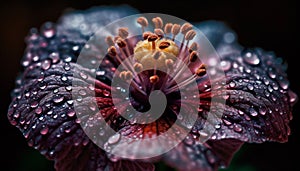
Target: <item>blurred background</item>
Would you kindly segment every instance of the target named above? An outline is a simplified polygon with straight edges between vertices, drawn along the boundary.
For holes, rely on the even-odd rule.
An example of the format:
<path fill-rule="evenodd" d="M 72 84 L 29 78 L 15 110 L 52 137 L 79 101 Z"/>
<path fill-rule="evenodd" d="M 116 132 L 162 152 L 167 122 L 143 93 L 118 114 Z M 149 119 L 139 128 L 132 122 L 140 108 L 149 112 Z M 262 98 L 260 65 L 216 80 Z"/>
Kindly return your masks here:
<path fill-rule="evenodd" d="M 27 146 L 26 142 L 21 133 L 18 129 L 10 125 L 6 117 L 8 106 L 10 102 L 10 92 L 13 90 L 15 78 L 20 70 L 20 60 L 24 52 L 26 46 L 24 39 L 30 28 L 35 27 L 39 28 L 44 22 L 49 21 L 56 22 L 60 15 L 67 9 L 86 9 L 93 6 L 104 5 L 111 5 L 128 4 L 142 12 L 148 12 L 163 13 L 175 16 L 191 22 L 200 22 L 206 20 L 217 20 L 225 22 L 237 33 L 239 41 L 243 46 L 252 47 L 260 47 L 268 51 L 274 51 L 278 57 L 282 57 L 288 64 L 288 74 L 292 89 L 300 96 L 299 65 L 297 61 L 299 57 L 297 51 L 299 47 L 298 39 L 299 21 L 296 1 L 283 0 L 279 1 L 273 1 L 253 0 L 248 2 L 232 1 L 197 1 L 193 2 L 185 1 L 136 1 L 124 1 L 122 2 L 110 0 L 77 1 L 75 0 L 53 0 L 48 2 L 24 0 L 26 1 L 11 0 L 9 1 L 1 1 L 0 8 L 0 22 L 2 22 L 0 29 L 0 72 L 1 85 L 0 92 L 0 119 L 1 151 L 0 170 L 19 171 L 54 171 L 53 166 L 53 162 L 47 160 L 35 150 Z M 300 153 L 299 149 L 300 143 L 300 126 L 299 128 L 300 120 L 299 114 L 300 110 L 299 103 L 294 108 L 294 118 L 290 124 L 292 132 L 288 143 L 274 143 L 270 142 L 262 144 L 248 144 L 244 145 L 234 158 L 230 167 L 221 171 L 241 170 L 239 171 L 259 171 L 300 170 L 298 165 L 299 160 L 297 157 Z M 162 170 L 170 170 L 168 167 L 161 164 L 157 166 Z"/>

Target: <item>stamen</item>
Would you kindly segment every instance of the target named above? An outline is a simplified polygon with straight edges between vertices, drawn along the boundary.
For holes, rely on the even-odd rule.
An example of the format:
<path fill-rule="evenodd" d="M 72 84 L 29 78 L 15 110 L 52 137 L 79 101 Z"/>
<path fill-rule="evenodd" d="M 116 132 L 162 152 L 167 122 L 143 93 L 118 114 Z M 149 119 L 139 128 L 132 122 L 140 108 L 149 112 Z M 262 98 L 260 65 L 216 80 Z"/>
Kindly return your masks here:
<path fill-rule="evenodd" d="M 112 37 L 111 36 L 107 36 L 105 40 L 106 44 L 109 46 L 114 46 L 114 42 Z"/>
<path fill-rule="evenodd" d="M 159 81 L 159 77 L 156 75 L 154 75 L 149 78 L 150 82 L 150 83 L 154 84 L 158 82 Z"/>
<path fill-rule="evenodd" d="M 164 37 L 164 33 L 162 29 L 156 28 L 158 29 L 154 29 L 154 33 L 158 35 L 159 38 L 163 38 Z"/>
<path fill-rule="evenodd" d="M 200 77 L 205 75 L 206 73 L 206 68 L 205 64 L 201 64 L 197 69 L 195 73 L 196 75 Z"/>
<path fill-rule="evenodd" d="M 148 20 L 144 17 L 140 17 L 137 19 L 137 23 L 141 25 L 142 29 L 142 32 L 144 32 L 144 28 L 148 26 Z"/>
<path fill-rule="evenodd" d="M 120 78 L 128 83 L 129 83 L 129 82 L 133 77 L 133 75 L 131 71 L 124 71 L 120 72 L 119 76 Z M 146 94 L 143 90 L 142 91 L 134 80 L 131 82 L 131 84 L 136 90 L 144 95 L 146 95 Z"/>
<path fill-rule="evenodd" d="M 142 35 L 144 40 L 148 39 L 148 37 L 154 33 L 148 31 L 146 32 L 144 32 L 143 35 Z"/>
<path fill-rule="evenodd" d="M 158 38 L 159 37 L 155 34 L 152 34 L 148 36 L 148 41 L 152 43 L 152 48 L 154 51 L 155 47 L 155 42 Z"/>
<path fill-rule="evenodd" d="M 119 28 L 118 30 L 118 34 L 121 38 L 126 39 L 128 36 L 129 35 L 128 28 L 122 27 L 124 28 Z"/>
<path fill-rule="evenodd" d="M 167 23 L 164 28 L 164 32 L 167 34 L 171 33 L 172 28 L 173 24 L 171 23 Z"/>
<path fill-rule="evenodd" d="M 181 28 L 180 31 L 181 33 L 185 35 L 187 32 L 191 30 L 193 26 L 189 23 L 184 23 Z"/>
<path fill-rule="evenodd" d="M 113 46 L 112 46 L 108 48 L 108 54 L 113 57 L 115 57 L 117 55 L 117 51 L 115 47 Z"/>
<path fill-rule="evenodd" d="M 119 77 L 123 80 L 126 80 L 126 71 L 123 71 L 119 73 Z"/>
<path fill-rule="evenodd" d="M 185 39 L 189 41 L 190 40 L 191 40 L 196 36 L 196 32 L 194 30 L 190 30 L 186 33 L 185 38 Z"/>
<path fill-rule="evenodd" d="M 171 31 L 173 35 L 172 41 L 173 40 L 174 41 L 177 34 L 179 33 L 180 29 L 180 25 L 178 24 L 174 24 L 172 27 Z"/>
<path fill-rule="evenodd" d="M 192 51 L 197 51 L 198 49 L 198 44 L 195 42 L 193 42 L 190 47 L 189 50 L 190 54 Z"/>
<path fill-rule="evenodd" d="M 174 61 L 171 59 L 167 59 L 165 62 L 166 67 L 171 70 L 172 68 L 173 70 L 174 65 Z"/>
<path fill-rule="evenodd" d="M 195 62 L 197 60 L 198 56 L 197 52 L 196 51 L 192 51 L 190 54 L 189 59 L 190 62 Z"/>
<path fill-rule="evenodd" d="M 121 48 L 127 47 L 126 46 L 127 44 L 124 39 L 120 38 L 116 40 L 117 45 Z"/>
<path fill-rule="evenodd" d="M 159 44 L 159 49 L 164 49 L 169 47 L 170 45 L 170 43 L 166 41 L 164 41 Z"/>
<path fill-rule="evenodd" d="M 126 71 L 125 76 L 126 81 L 127 80 L 131 80 L 133 77 L 133 75 L 131 71 Z"/>
<path fill-rule="evenodd" d="M 154 22 L 155 28 L 162 28 L 163 26 L 163 22 L 161 18 L 160 17 L 156 17 L 152 19 L 153 24 Z"/>
<path fill-rule="evenodd" d="M 136 62 L 133 67 L 134 67 L 135 72 L 139 73 L 140 72 L 143 70 L 143 65 L 140 63 Z"/>

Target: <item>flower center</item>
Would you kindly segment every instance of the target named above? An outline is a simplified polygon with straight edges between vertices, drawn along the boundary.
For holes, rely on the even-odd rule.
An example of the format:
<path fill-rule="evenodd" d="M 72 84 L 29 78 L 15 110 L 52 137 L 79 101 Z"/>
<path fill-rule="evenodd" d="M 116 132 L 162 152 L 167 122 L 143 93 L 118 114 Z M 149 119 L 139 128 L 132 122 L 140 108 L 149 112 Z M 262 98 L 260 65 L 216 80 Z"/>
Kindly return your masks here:
<path fill-rule="evenodd" d="M 151 93 L 156 90 L 162 91 L 167 97 L 168 103 L 180 99 L 179 89 L 186 87 L 192 82 L 206 74 L 206 70 L 205 66 L 198 57 L 198 44 L 192 41 L 196 35 L 196 33 L 193 29 L 191 24 L 185 22 L 182 26 L 178 24 L 168 23 L 164 25 L 163 21 L 159 16 L 152 19 L 155 28 L 152 32 L 144 30 L 148 27 L 148 20 L 144 17 L 139 17 L 136 22 L 141 25 L 142 35 L 141 37 L 134 36 L 128 39 L 130 33 L 127 28 L 119 28 L 118 35 L 113 38 L 107 36 L 106 41 L 109 46 L 108 50 L 108 54 L 118 65 L 122 64 L 123 69 L 119 71 L 116 71 L 120 79 L 130 85 L 130 95 L 133 100 L 131 105 L 140 111 L 146 111 L 150 107 L 148 99 Z M 182 41 L 175 41 L 175 37 L 182 33 Z M 188 69 L 194 75 L 185 74 Z M 129 59 L 130 56 L 134 56 L 133 57 Z"/>

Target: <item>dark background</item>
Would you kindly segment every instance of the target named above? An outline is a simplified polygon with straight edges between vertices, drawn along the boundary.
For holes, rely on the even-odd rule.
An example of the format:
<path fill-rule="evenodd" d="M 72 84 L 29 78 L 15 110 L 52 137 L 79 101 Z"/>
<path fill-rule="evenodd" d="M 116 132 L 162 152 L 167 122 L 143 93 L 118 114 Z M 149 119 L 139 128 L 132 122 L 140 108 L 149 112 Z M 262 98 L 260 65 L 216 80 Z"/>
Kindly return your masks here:
<path fill-rule="evenodd" d="M 193 2 L 183 1 L 174 1 L 166 2 L 153 0 L 151 1 L 131 1 L 125 2 L 136 8 L 141 12 L 152 12 L 170 14 L 191 22 L 210 20 L 217 20 L 224 21 L 237 32 L 239 41 L 243 46 L 252 47 L 260 47 L 266 50 L 275 52 L 277 56 L 282 57 L 288 64 L 288 74 L 292 89 L 300 96 L 299 65 L 297 61 L 299 57 L 298 53 L 299 47 L 298 38 L 297 13 L 297 6 L 295 1 L 268 1 L 256 0 L 248 2 L 230 1 L 231 2 L 215 1 L 197 1 Z M 10 93 L 14 87 L 14 81 L 17 74 L 20 69 L 20 60 L 24 52 L 25 46 L 24 39 L 31 27 L 35 27 L 39 28 L 44 22 L 49 21 L 55 22 L 65 9 L 69 8 L 80 9 L 86 9 L 95 5 L 111 5 L 124 4 L 116 1 L 89 1 L 53 0 L 48 2 L 34 1 L 21 1 L 12 0 L 5 2 L 1 1 L 0 8 L 0 20 L 1 24 L 0 29 L 0 75 L 1 82 L 0 95 L 0 121 L 1 149 L 0 170 L 21 171 L 27 171 L 53 170 L 53 163 L 47 160 L 35 150 L 27 146 L 25 140 L 19 131 L 14 127 L 10 125 L 6 117 L 8 106 L 10 102 Z M 299 138 L 300 120 L 299 116 L 300 104 L 297 104 L 294 109 L 294 118 L 291 123 L 292 134 L 289 138 L 289 142 L 284 144 L 278 143 L 250 144 L 244 145 L 243 147 L 235 157 L 231 166 L 226 170 L 241 170 L 245 171 L 260 170 L 299 170 L 299 149 L 300 143 Z M 161 164 L 159 168 L 165 168 Z"/>

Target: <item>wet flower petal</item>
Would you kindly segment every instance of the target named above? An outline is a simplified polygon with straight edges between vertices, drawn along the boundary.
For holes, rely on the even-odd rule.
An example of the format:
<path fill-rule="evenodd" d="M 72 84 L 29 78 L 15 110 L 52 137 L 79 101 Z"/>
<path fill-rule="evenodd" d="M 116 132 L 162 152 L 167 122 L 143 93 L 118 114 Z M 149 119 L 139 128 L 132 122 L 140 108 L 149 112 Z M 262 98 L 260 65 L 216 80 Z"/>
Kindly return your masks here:
<path fill-rule="evenodd" d="M 233 139 L 227 139 L 216 141 L 210 140 L 203 144 L 197 144 L 191 136 L 189 136 L 180 144 L 175 148 L 163 156 L 164 161 L 171 166 L 179 170 L 190 170 L 188 171 L 204 170 L 208 171 L 213 170 L 217 170 L 221 167 L 226 167 L 230 162 L 234 154 L 243 144 L 241 141 Z"/>
<path fill-rule="evenodd" d="M 107 158 L 106 152 L 91 142 L 81 128 L 75 114 L 73 107 L 72 91 L 77 91 L 84 96 L 86 94 L 78 89 L 74 90 L 72 87 L 72 80 L 78 80 L 84 82 L 89 73 L 82 74 L 73 74 L 78 70 L 82 71 L 82 67 L 75 64 L 79 53 L 85 43 L 96 29 L 105 24 L 123 16 L 133 13 L 135 10 L 128 7 L 119 7 L 115 10 L 106 7 L 102 7 L 98 9 L 96 8 L 80 13 L 77 12 L 68 14 L 60 19 L 60 24 L 47 23 L 41 27 L 40 34 L 36 29 L 32 29 L 26 40 L 28 47 L 25 53 L 22 63 L 24 69 L 23 73 L 16 81 L 16 88 L 13 93 L 13 99 L 8 112 L 8 117 L 11 123 L 21 130 L 29 145 L 38 150 L 49 159 L 55 160 L 55 169 L 64 171 L 73 170 L 139 170 L 142 168 L 145 170 L 154 170 L 153 165 L 149 163 L 121 160 L 123 161 L 113 162 Z M 97 88 L 104 89 L 108 86 L 98 81 Z M 98 102 L 103 102 L 103 99 Z"/>
<path fill-rule="evenodd" d="M 226 104 L 223 106 L 225 110 L 220 123 L 216 128 L 217 130 L 211 139 L 217 139 L 234 138 L 249 142 L 277 141 L 282 142 L 286 142 L 290 133 L 289 122 L 292 118 L 292 106 L 294 105 L 296 96 L 289 88 L 289 84 L 286 72 L 286 67 L 281 58 L 276 57 L 273 52 L 266 52 L 259 48 L 244 48 L 236 44 L 235 40 L 231 42 L 226 42 L 226 34 L 230 34 L 235 35 L 235 33 L 224 25 L 217 22 L 209 22 L 198 25 L 200 29 L 203 28 L 203 31 L 215 46 L 221 59 L 221 63 L 224 67 L 227 83 L 226 87 L 227 91 L 225 96 L 221 97 L 226 99 Z M 215 38 L 214 35 L 218 35 L 219 38 Z M 216 25 L 218 29 L 215 31 Z"/>

